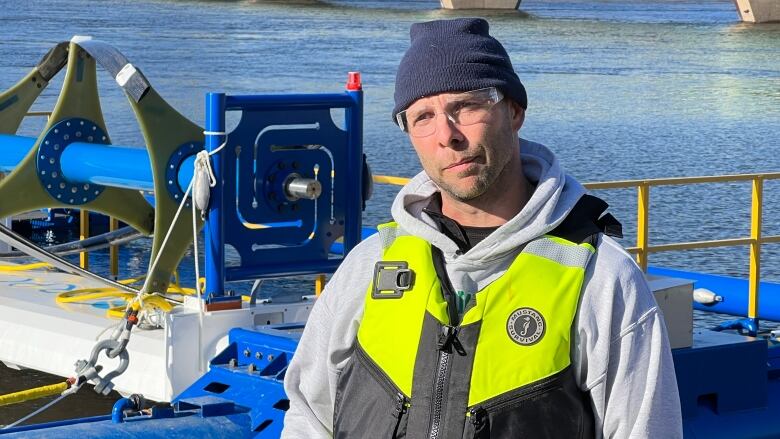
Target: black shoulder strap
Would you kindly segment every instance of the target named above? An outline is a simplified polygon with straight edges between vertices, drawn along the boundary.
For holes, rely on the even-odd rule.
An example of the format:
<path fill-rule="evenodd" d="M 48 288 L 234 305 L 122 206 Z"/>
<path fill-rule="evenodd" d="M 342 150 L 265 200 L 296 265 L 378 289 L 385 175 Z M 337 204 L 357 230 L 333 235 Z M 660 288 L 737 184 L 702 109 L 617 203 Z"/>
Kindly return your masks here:
<path fill-rule="evenodd" d="M 622 225 L 609 213 L 604 213 L 609 205 L 603 200 L 597 197 L 587 194 L 581 197 L 561 224 L 549 233 L 552 235 L 560 237 L 576 243 L 581 243 L 591 239 L 600 233 L 615 237 L 622 238 Z"/>

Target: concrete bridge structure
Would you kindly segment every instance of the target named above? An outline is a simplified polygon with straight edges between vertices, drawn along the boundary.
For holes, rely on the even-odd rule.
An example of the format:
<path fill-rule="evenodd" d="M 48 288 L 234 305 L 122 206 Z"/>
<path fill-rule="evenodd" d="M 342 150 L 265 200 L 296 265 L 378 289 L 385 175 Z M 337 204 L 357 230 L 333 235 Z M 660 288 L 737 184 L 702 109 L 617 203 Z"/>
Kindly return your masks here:
<path fill-rule="evenodd" d="M 780 0 L 733 0 L 742 21 L 755 23 L 770 22 L 780 22 Z M 522 0 L 440 0 L 441 8 L 450 9 L 517 9 Z"/>
<path fill-rule="evenodd" d="M 734 0 L 737 9 L 742 21 L 755 23 L 770 22 L 780 22 L 780 0 Z"/>

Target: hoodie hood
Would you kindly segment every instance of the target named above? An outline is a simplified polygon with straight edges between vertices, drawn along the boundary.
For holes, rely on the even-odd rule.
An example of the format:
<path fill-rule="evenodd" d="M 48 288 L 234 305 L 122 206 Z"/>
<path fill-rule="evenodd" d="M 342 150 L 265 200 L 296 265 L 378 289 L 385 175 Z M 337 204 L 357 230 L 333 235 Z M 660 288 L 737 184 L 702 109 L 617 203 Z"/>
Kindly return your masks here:
<path fill-rule="evenodd" d="M 538 143 L 520 139 L 519 143 L 523 172 L 535 188 L 529 201 L 518 214 L 463 255 L 457 254 L 458 248 L 454 242 L 436 228 L 435 223 L 423 210 L 428 204 L 432 195 L 440 190 L 424 171 L 414 177 L 398 194 L 392 206 L 392 216 L 402 229 L 409 233 L 425 240 L 443 251 L 448 264 L 456 263 L 461 270 L 466 266 L 472 266 L 474 270 L 481 271 L 494 263 L 508 259 L 510 263 L 525 243 L 552 230 L 563 221 L 579 199 L 586 191 L 583 186 L 571 177 L 565 174 L 554 154 L 546 147 Z"/>

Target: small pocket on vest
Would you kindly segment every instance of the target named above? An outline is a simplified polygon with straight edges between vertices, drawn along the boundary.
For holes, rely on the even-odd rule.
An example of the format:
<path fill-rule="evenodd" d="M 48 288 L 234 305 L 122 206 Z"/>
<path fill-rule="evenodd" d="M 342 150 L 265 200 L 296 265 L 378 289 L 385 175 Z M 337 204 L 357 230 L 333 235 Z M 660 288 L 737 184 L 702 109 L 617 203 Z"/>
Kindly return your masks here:
<path fill-rule="evenodd" d="M 339 376 L 334 411 L 334 438 L 405 438 L 408 419 L 409 400 L 368 357 L 359 345 L 356 345 L 352 355 Z"/>
<path fill-rule="evenodd" d="M 567 369 L 542 381 L 506 393 L 469 408 L 464 437 L 476 439 L 530 437 L 536 439 L 575 438 L 593 438 L 593 417 L 588 398 L 575 384 L 571 370 Z"/>

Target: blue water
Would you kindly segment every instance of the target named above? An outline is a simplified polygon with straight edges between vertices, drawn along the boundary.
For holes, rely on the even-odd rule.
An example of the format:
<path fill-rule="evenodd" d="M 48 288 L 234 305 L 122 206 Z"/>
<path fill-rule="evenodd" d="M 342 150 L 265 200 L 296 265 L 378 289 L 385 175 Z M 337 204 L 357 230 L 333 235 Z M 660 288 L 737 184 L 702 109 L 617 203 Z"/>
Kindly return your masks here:
<path fill-rule="evenodd" d="M 492 33 L 503 41 L 529 94 L 529 107 L 522 136 L 551 146 L 567 170 L 582 181 L 588 181 L 780 171 L 780 24 L 754 25 L 740 23 L 731 0 L 593 0 L 587 1 L 523 0 L 521 11 L 479 12 L 490 20 Z M 438 1 L 172 1 L 0 0 L 0 25 L 5 39 L 0 46 L 0 90 L 11 86 L 28 71 L 53 44 L 76 35 L 89 35 L 115 45 L 146 75 L 162 96 L 189 118 L 203 124 L 205 92 L 218 91 L 231 94 L 341 91 L 348 71 L 362 71 L 365 94 L 365 150 L 374 173 L 412 176 L 421 168 L 406 138 L 390 120 L 395 69 L 408 43 L 408 25 L 418 21 L 478 13 L 437 10 Z M 747 236 L 749 226 L 750 184 L 741 183 L 653 189 L 651 196 L 651 243 Z M 748 271 L 746 247 L 652 255 L 651 264 L 744 276 Z M 129 106 L 113 80 L 102 71 L 100 94 L 109 132 L 117 145 L 142 145 L 142 138 Z M 600 191 L 626 228 L 625 246 L 634 244 L 636 196 L 632 190 Z M 780 180 L 765 184 L 764 234 L 780 234 Z M 374 225 L 389 219 L 389 206 L 397 188 L 380 185 L 368 205 L 364 223 Z M 122 277 L 144 272 L 148 261 L 148 242 L 138 242 L 122 249 Z M 764 278 L 780 281 L 780 245 L 767 245 L 762 253 Z M 309 281 L 267 288 L 275 294 L 293 296 L 312 292 Z M 55 79 L 35 106 L 38 111 L 52 109 L 61 86 Z M 38 136 L 42 120 L 29 120 L 19 134 Z M 91 267 L 106 273 L 105 255 L 95 254 Z M 192 254 L 181 264 L 184 279 L 192 279 Z"/>

